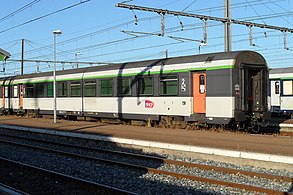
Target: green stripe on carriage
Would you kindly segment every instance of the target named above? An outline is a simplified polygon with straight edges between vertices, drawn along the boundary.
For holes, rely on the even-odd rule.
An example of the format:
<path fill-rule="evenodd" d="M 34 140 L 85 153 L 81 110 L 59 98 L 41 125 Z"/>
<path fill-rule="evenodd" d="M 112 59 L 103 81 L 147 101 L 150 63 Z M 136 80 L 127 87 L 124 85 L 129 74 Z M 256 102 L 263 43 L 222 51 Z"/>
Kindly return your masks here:
<path fill-rule="evenodd" d="M 227 65 L 225 66 L 208 67 L 196 68 L 181 69 L 173 70 L 165 70 L 161 72 L 162 71 L 155 71 L 149 72 L 149 71 L 137 73 L 123 73 L 120 75 L 114 74 L 116 75 L 107 75 L 95 76 L 91 76 L 83 77 L 83 80 L 97 79 L 108 78 L 115 78 L 120 76 L 123 77 L 134 76 L 153 75 L 163 74 L 178 73 L 182 73 L 192 71 L 201 71 L 206 70 L 210 71 L 211 70 L 230 69 L 234 68 L 234 65 Z M 20 82 L 15 81 L 14 80 L 13 85 L 18 84 L 30 84 L 45 83 L 49 83 L 54 81 L 52 80 L 37 80 L 39 81 Z M 64 81 L 68 81 L 81 80 L 82 78 L 78 77 L 80 78 L 74 77 L 76 78 L 63 78 L 57 79 L 57 82 Z M 5 83 L 5 87 L 9 85 Z"/>
<path fill-rule="evenodd" d="M 282 77 L 280 78 L 271 78 L 268 80 L 293 80 L 293 77 Z"/>
<path fill-rule="evenodd" d="M 221 66 L 211 67 L 207 67 L 206 70 L 213 70 L 226 69 L 230 69 L 234 68 L 234 65 L 229 65 L 225 66 Z"/>

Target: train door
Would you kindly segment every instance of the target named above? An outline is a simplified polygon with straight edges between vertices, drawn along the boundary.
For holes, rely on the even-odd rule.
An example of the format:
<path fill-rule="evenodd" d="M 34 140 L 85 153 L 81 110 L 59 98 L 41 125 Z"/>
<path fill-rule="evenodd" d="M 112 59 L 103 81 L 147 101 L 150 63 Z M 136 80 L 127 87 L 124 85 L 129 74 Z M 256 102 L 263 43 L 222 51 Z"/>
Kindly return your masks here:
<path fill-rule="evenodd" d="M 206 74 L 204 73 L 194 73 L 193 76 L 193 109 L 194 113 L 206 113 Z"/>
<path fill-rule="evenodd" d="M 259 66 L 261 65 L 256 66 L 252 65 L 244 65 L 242 68 L 242 87 L 244 92 L 242 98 L 243 98 L 242 105 L 243 110 L 250 112 L 259 111 L 264 111 L 267 107 L 267 96 L 268 94 L 266 89 L 268 84 L 267 81 L 268 80 L 267 75 L 267 71 L 265 66 Z"/>
<path fill-rule="evenodd" d="M 281 84 L 280 80 L 273 80 L 271 81 L 270 82 L 270 88 L 271 92 L 270 93 L 271 95 L 270 100 L 270 104 L 272 108 L 277 107 L 281 106 L 280 105 L 280 94 Z"/>
<path fill-rule="evenodd" d="M 19 87 L 19 109 L 22 109 L 23 107 L 23 93 L 24 95 L 23 91 L 24 89 L 23 84 L 20 84 Z"/>

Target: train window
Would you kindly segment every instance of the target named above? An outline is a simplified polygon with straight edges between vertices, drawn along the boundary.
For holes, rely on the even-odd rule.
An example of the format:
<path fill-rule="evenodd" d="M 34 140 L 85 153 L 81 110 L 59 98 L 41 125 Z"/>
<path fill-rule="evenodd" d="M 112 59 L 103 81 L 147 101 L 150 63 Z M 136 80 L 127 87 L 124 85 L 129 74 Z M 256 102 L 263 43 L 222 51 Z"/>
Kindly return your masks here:
<path fill-rule="evenodd" d="M 131 95 L 131 78 L 118 78 L 118 96 Z"/>
<path fill-rule="evenodd" d="M 33 92 L 34 86 L 35 85 L 29 84 L 27 86 L 26 84 L 25 91 L 26 97 L 30 98 L 34 97 L 34 92 L 33 94 L 34 90 Z"/>
<path fill-rule="evenodd" d="M 67 86 L 66 82 L 58 82 L 58 97 L 63 97 L 67 96 Z"/>
<path fill-rule="evenodd" d="M 281 82 L 277 81 L 275 83 L 275 94 L 280 94 L 280 83 Z"/>
<path fill-rule="evenodd" d="M 53 83 L 48 83 L 47 86 L 47 97 L 53 97 L 54 93 L 53 95 Z"/>
<path fill-rule="evenodd" d="M 111 79 L 107 79 L 105 80 L 101 80 L 101 96 L 105 97 L 108 96 L 113 96 L 113 80 Z"/>
<path fill-rule="evenodd" d="M 200 81 L 199 80 L 200 85 L 204 85 L 205 83 L 204 75 L 200 75 L 199 77 Z"/>
<path fill-rule="evenodd" d="M 205 92 L 205 76 L 204 75 L 200 75 L 199 78 L 199 83 L 200 87 L 199 85 L 199 90 L 200 94 L 204 94 Z"/>
<path fill-rule="evenodd" d="M 178 76 L 176 75 L 167 75 L 165 76 L 160 76 L 160 95 L 177 95 L 178 93 Z"/>
<path fill-rule="evenodd" d="M 84 84 L 84 96 L 87 97 L 92 97 L 96 96 L 96 81 L 92 80 L 94 81 L 85 81 Z"/>
<path fill-rule="evenodd" d="M 153 95 L 153 77 L 143 77 L 138 79 L 137 90 L 138 95 Z"/>
<path fill-rule="evenodd" d="M 70 83 L 70 88 L 71 94 L 70 92 L 71 96 L 72 97 L 79 97 L 81 94 L 81 85 L 80 81 L 74 81 Z"/>
<path fill-rule="evenodd" d="M 293 95 L 293 81 L 289 80 L 290 81 L 283 81 L 283 95 Z"/>
<path fill-rule="evenodd" d="M 8 86 L 5 86 L 5 93 L 4 91 L 5 98 L 8 98 L 9 89 Z"/>
<path fill-rule="evenodd" d="M 44 88 L 44 84 L 37 84 L 36 87 L 36 96 L 39 97 L 44 97 L 44 91 L 45 93 Z"/>
<path fill-rule="evenodd" d="M 18 97 L 18 87 L 19 86 L 15 85 L 13 87 L 13 97 L 16 98 Z"/>

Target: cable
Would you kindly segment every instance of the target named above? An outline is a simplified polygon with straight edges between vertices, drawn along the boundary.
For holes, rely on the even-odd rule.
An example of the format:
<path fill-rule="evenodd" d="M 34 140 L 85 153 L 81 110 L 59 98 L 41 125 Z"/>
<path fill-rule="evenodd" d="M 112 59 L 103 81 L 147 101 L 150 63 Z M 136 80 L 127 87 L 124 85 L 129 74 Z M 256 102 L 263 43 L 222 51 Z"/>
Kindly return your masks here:
<path fill-rule="evenodd" d="M 130 39 L 124 40 L 126 39 L 121 39 L 121 42 L 115 42 L 113 43 L 112 41 L 110 42 L 98 44 L 97 46 L 93 47 L 92 48 L 87 46 L 85 47 L 79 47 L 85 50 L 93 51 L 98 48 L 120 44 L 134 40 L 129 38 Z M 60 53 L 67 55 L 65 54 L 73 54 L 70 52 L 76 51 L 74 50 L 67 50 L 69 51 L 64 51 Z M 79 37 L 69 40 L 65 40 L 69 43 L 73 42 L 73 40 L 77 41 Z M 174 31 L 169 31 L 172 33 L 176 32 L 175 29 L 177 27 L 174 27 Z M 51 48 L 53 47 L 47 46 L 45 46 L 45 49 Z M 262 18 L 265 16 L 259 16 L 258 14 L 258 18 Z M 195 29 L 197 28 L 190 28 L 190 30 Z M 243 41 L 247 41 L 247 39 L 243 39 Z M 35 49 L 34 48 L 35 52 L 39 52 Z M 106 32 L 104 29 L 99 31 L 105 31 Z M 268 15 L 267 17 L 273 17 Z M 275 17 L 279 17 L 280 16 L 275 16 Z M 145 37 L 141 37 L 139 38 L 143 38 Z M 233 43 L 235 42 L 237 41 L 233 41 Z M 130 22 L 133 23 L 133 22 L 134 21 Z M 212 38 L 215 39 L 217 38 Z M 60 44 L 62 43 L 57 43 Z M 213 46 L 215 45 L 210 45 Z M 134 51 L 136 50 L 131 50 Z M 118 26 L 117 28 L 119 28 Z M 103 32 L 99 32 L 101 33 Z M 221 36 L 220 38 L 222 38 Z M 261 38 L 263 38 L 262 36 Z M 243 34 L 242 35 L 243 37 Z"/>
<path fill-rule="evenodd" d="M 187 9 L 197 1 L 199 0 L 195 0 L 186 7 L 181 11 L 183 12 L 187 10 Z"/>
<path fill-rule="evenodd" d="M 94 36 L 94 35 L 109 31 L 110 30 L 112 30 L 120 27 L 124 25 L 126 25 L 130 23 L 132 23 L 132 21 L 131 21 L 121 24 L 111 27 L 107 28 L 108 29 L 103 29 L 99 31 L 97 31 L 93 33 L 91 33 L 84 35 L 71 39 L 58 43 L 61 44 L 65 44 L 70 43 L 74 41 L 75 41 L 89 37 Z M 50 47 L 51 49 L 51 46 L 44 46 L 46 47 Z M 30 52 L 32 51 L 28 51 L 26 52 Z M 145 18 L 148 19 L 150 18 Z M 38 48 L 41 49 L 43 48 Z M 158 18 L 157 16 L 156 18 Z"/>
<path fill-rule="evenodd" d="M 215 6 L 217 7 L 213 7 L 205 8 L 196 10 L 188 11 L 191 12 L 196 12 L 198 13 L 208 11 L 208 12 L 215 11 L 222 11 L 224 7 L 225 6 Z M 246 7 L 247 3 L 243 2 L 244 3 L 236 3 L 231 5 L 234 9 L 237 8 L 239 8 Z M 260 1 L 258 0 L 253 0 L 255 1 L 250 1 L 250 2 L 255 4 L 250 4 L 253 6 L 262 4 L 258 2 Z M 275 2 L 280 2 L 285 1 L 287 0 L 278 0 Z"/>
<path fill-rule="evenodd" d="M 27 40 L 25 40 L 26 43 L 33 48 L 34 48 L 31 43 L 31 41 Z M 41 54 L 40 50 L 38 50 L 40 54 Z M 49 58 L 46 59 L 51 60 Z"/>
<path fill-rule="evenodd" d="M 277 13 L 271 8 L 265 4 L 262 4 L 274 13 L 277 14 L 279 13 Z M 293 26 L 293 24 L 286 19 L 281 16 L 278 17 L 280 17 L 289 24 Z M 276 5 L 275 3 L 270 0 L 269 1 Z"/>
<path fill-rule="evenodd" d="M 2 22 L 10 18 L 11 17 L 12 17 L 17 14 L 23 11 L 28 8 L 29 8 L 35 4 L 41 1 L 42 0 L 35 0 L 30 3 L 26 5 L 11 13 L 5 16 L 0 19 L 0 22 Z"/>
<path fill-rule="evenodd" d="M 248 0 L 246 0 L 246 1 L 254 12 L 255 12 L 258 17 L 260 18 L 260 16 L 257 12 L 253 7 L 254 6 L 251 6 Z M 262 20 L 265 25 L 266 23 L 261 17 L 261 21 Z"/>
<path fill-rule="evenodd" d="M 42 19 L 55 14 L 72 8 L 80 5 L 84 3 L 86 3 L 92 0 L 85 0 L 67 7 L 61 9 L 50 13 L 36 18 L 20 24 L 6 29 L 1 31 L 0 32 L 1 33 L 5 32 L 18 27 L 28 24 L 32 22 L 34 22 L 38 20 Z"/>
<path fill-rule="evenodd" d="M 130 40 L 132 40 L 135 38 L 129 38 L 125 39 L 122 39 L 114 41 L 103 43 L 95 45 L 93 45 L 85 47 L 81 47 L 76 49 L 64 51 L 64 53 L 67 53 L 71 55 L 77 50 L 79 51 L 90 50 L 88 49 L 92 50 L 107 46 L 112 46 L 113 44 L 117 45 L 118 43 L 122 43 L 126 42 Z M 37 56 L 33 58 L 40 58 L 48 56 L 49 55 L 43 55 L 41 56 Z M 175 30 L 173 29 L 180 28 L 178 27 L 173 27 L 169 29 Z M 247 34 L 245 33 L 246 34 L 234 35 L 235 36 L 242 36 Z M 192 30 L 197 29 L 195 28 L 191 28 L 189 29 L 186 30 Z M 176 31 L 171 31 L 167 33 L 173 33 Z M 138 38 L 143 38 L 147 36 L 142 36 Z M 219 25 L 215 25 L 213 26 L 218 26 L 222 24 L 217 24 Z M 220 37 L 218 37 L 214 39 L 218 39 Z M 46 48 L 51 48 L 49 47 L 43 47 Z M 202 27 L 197 27 L 197 28 L 201 28 Z M 96 57 L 94 56 L 89 56 L 92 57 Z M 212 27 L 212 26 L 213 25 L 209 26 Z M 212 40 L 211 38 L 210 40 Z M 128 49 L 127 51 L 129 51 Z M 99 56 L 98 54 L 97 56 Z M 51 54 L 50 55 L 51 57 Z"/>

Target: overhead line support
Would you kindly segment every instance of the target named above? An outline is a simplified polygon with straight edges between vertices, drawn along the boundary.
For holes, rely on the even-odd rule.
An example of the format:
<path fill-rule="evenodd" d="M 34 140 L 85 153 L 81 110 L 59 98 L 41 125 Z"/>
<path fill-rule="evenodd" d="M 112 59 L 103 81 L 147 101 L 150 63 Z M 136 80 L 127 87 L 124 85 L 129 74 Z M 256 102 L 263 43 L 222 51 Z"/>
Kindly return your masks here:
<path fill-rule="evenodd" d="M 13 59 L 9 59 L 6 61 L 19 62 L 28 62 L 43 63 L 54 63 L 54 61 L 50 60 L 19 60 Z M 99 65 L 104 64 L 108 64 L 110 63 L 100 62 L 77 62 L 80 64 L 97 64 Z M 67 64 L 65 63 L 70 64 L 76 64 L 76 61 L 56 61 L 56 63 Z"/>
<path fill-rule="evenodd" d="M 293 33 L 293 29 L 282 27 L 264 24 L 262 24 L 251 22 L 243 21 L 232 19 L 223 18 L 210 16 L 197 14 L 183 12 L 177 11 L 173 11 L 165 9 L 161 9 L 145 7 L 141 6 L 132 5 L 121 3 L 119 3 L 115 6 L 122 8 L 133 9 L 143 11 L 153 12 L 161 14 L 162 13 L 177 16 L 181 16 L 197 18 L 203 20 L 203 19 L 208 20 L 218 21 L 224 23 L 237 24 L 241 25 L 252 26 L 262 28 L 272 29 L 275 30 L 284 31 L 288 32 Z"/>

